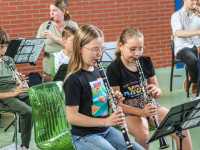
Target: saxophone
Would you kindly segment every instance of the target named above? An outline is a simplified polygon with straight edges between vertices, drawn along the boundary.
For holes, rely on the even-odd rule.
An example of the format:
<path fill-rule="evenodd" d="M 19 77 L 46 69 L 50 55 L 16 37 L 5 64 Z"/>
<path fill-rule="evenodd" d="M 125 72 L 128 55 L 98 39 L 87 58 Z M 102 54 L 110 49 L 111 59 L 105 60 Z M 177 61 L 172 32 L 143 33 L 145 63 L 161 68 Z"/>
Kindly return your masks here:
<path fill-rule="evenodd" d="M 148 84 L 147 81 L 144 76 L 143 71 L 140 64 L 139 60 L 136 58 L 135 57 L 135 61 L 138 71 L 139 71 L 140 79 L 142 85 L 142 89 L 144 93 L 144 100 L 148 102 L 146 103 L 150 103 L 154 105 L 155 105 L 155 99 L 151 97 L 151 95 L 147 93 L 148 91 L 149 90 L 145 88 L 149 85 Z M 170 146 L 166 141 L 166 139 L 164 138 L 160 138 L 162 139 L 159 139 L 160 144 L 160 148 L 158 149 L 164 149 Z M 160 125 L 158 119 L 157 113 L 155 110 L 153 117 L 156 127 L 157 129 Z"/>
<path fill-rule="evenodd" d="M 106 75 L 104 71 L 104 69 L 102 65 L 99 60 L 95 60 L 97 61 L 97 66 L 99 70 L 105 86 L 106 88 L 107 93 L 109 101 L 109 105 L 110 104 L 113 111 L 120 110 L 122 110 L 122 108 L 118 106 L 117 105 L 117 101 L 115 97 L 113 97 L 114 92 L 112 88 L 111 88 Z M 128 132 L 129 132 L 127 126 L 125 122 L 124 124 L 120 125 L 119 126 L 122 132 L 123 136 L 125 140 L 126 145 L 128 150 L 133 150 L 132 144 L 129 137 Z"/>
<path fill-rule="evenodd" d="M 4 60 L 7 65 L 8 65 L 11 70 L 13 74 L 14 78 L 16 78 L 16 79 L 19 83 L 19 85 L 27 85 L 28 89 L 29 87 L 27 83 L 28 82 L 23 81 L 23 80 L 19 75 L 19 74 L 15 68 L 14 70 L 14 68 L 6 56 L 3 55 L 2 60 Z"/>

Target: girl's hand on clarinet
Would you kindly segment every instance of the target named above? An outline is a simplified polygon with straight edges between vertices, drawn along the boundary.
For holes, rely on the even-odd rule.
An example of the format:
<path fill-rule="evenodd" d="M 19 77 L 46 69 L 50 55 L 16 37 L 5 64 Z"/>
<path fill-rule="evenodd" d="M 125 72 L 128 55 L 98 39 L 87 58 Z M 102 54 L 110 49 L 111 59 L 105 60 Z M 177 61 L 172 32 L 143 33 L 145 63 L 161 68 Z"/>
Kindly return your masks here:
<path fill-rule="evenodd" d="M 112 113 L 112 115 L 104 119 L 104 126 L 112 126 L 122 124 L 124 124 L 125 121 L 124 118 L 125 120 L 124 115 L 122 112 L 122 110 L 116 110 L 116 111 Z"/>
<path fill-rule="evenodd" d="M 20 72 L 19 75 L 22 79 L 24 82 L 28 82 L 30 81 L 26 79 L 28 79 L 28 76 L 22 75 Z"/>
<path fill-rule="evenodd" d="M 13 94 L 14 97 L 17 96 L 22 93 L 27 92 L 27 86 L 25 85 L 21 85 L 17 87 L 15 91 L 13 91 L 14 95 Z"/>
<path fill-rule="evenodd" d="M 149 103 L 142 109 L 141 113 L 141 117 L 148 117 L 154 115 L 154 112 L 157 111 L 157 107 L 154 105 L 150 103 Z"/>
<path fill-rule="evenodd" d="M 117 90 L 118 91 L 114 91 L 116 92 L 112 95 L 116 98 L 118 104 L 122 102 L 125 98 L 123 97 L 122 93 Z"/>
<path fill-rule="evenodd" d="M 160 93 L 160 88 L 159 88 L 153 84 L 150 84 L 145 88 L 148 89 L 148 92 L 146 93 L 151 94 L 149 93 L 159 95 Z"/>

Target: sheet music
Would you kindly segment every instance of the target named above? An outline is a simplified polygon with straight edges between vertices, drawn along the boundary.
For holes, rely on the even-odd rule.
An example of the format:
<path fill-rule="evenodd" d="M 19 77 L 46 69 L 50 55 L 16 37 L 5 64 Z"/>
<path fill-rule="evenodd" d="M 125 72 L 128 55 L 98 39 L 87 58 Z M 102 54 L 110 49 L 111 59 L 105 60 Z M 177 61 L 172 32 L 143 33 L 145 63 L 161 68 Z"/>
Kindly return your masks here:
<path fill-rule="evenodd" d="M 182 126 L 181 126 L 183 130 L 189 128 L 196 126 L 198 126 L 199 122 L 200 122 L 200 118 L 196 118 L 194 119 L 186 121 Z"/>
<path fill-rule="evenodd" d="M 32 62 L 36 62 L 36 61 L 39 56 L 39 54 L 40 54 L 43 47 L 46 41 L 46 39 L 22 39 L 22 40 L 19 47 L 17 51 L 17 53 L 14 58 L 15 63 Z"/>

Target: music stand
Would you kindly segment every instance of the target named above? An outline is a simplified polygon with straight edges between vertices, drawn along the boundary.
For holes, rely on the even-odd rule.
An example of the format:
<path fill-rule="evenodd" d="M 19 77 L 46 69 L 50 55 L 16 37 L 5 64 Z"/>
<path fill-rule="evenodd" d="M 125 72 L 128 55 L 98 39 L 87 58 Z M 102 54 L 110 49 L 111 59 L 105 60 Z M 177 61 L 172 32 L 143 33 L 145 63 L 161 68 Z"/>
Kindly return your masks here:
<path fill-rule="evenodd" d="M 112 62 L 113 61 L 115 57 L 115 53 L 117 45 L 117 42 L 106 42 L 105 44 L 104 42 L 104 46 L 107 48 L 106 51 L 102 54 L 101 61 L 101 62 L 105 62 L 103 61 L 108 62 Z"/>
<path fill-rule="evenodd" d="M 152 142 L 168 135 L 176 132 L 176 135 L 179 136 L 180 140 L 180 150 L 182 150 L 182 141 L 185 136 L 183 134 L 182 136 L 182 131 L 188 129 L 196 127 L 200 125 L 200 97 L 197 97 L 196 99 L 190 102 L 185 103 L 177 106 L 172 107 L 166 116 L 149 141 L 145 142 L 148 144 Z"/>
<path fill-rule="evenodd" d="M 46 41 L 46 38 L 38 38 L 34 39 L 21 39 L 11 40 L 10 44 L 9 45 L 5 54 L 6 55 L 12 57 L 16 65 L 17 64 L 26 63 L 30 63 L 30 64 L 35 66 L 36 65 L 35 63 L 37 60 L 39 56 Z"/>
<path fill-rule="evenodd" d="M 63 81 L 67 73 L 68 64 L 64 64 L 60 66 L 53 80 L 54 81 Z"/>

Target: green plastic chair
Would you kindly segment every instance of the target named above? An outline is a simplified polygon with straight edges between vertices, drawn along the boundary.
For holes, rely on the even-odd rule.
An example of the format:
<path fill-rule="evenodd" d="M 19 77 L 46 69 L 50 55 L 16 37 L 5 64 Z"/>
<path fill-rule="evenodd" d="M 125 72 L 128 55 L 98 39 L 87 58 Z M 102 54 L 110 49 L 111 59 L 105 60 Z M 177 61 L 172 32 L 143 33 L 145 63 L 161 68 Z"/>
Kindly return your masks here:
<path fill-rule="evenodd" d="M 35 136 L 35 140 L 36 144 L 40 149 L 47 150 L 74 150 L 71 139 L 71 135 L 70 130 L 71 130 L 71 126 L 67 121 L 66 114 L 65 97 L 64 93 L 62 89 L 62 83 L 64 82 L 58 81 L 56 82 L 49 82 L 42 84 L 34 86 L 28 89 L 29 97 L 32 109 L 34 124 Z"/>
<path fill-rule="evenodd" d="M 54 52 L 56 53 L 50 53 L 50 57 L 51 69 L 51 80 L 52 82 L 56 74 L 55 67 L 55 57 L 57 56 L 59 52 Z"/>
<path fill-rule="evenodd" d="M 104 69 L 104 70 L 106 74 L 107 68 L 112 62 L 113 61 L 111 61 L 101 61 L 101 63 Z"/>

